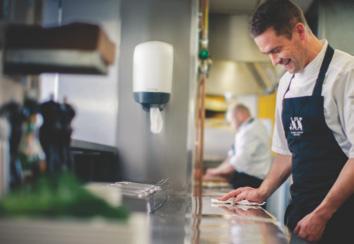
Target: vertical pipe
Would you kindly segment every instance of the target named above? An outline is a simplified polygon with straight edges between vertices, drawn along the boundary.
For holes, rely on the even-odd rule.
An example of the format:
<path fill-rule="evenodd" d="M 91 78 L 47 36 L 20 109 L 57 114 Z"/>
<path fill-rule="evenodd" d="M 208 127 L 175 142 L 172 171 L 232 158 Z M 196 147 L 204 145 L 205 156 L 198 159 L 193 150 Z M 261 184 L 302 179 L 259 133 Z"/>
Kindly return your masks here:
<path fill-rule="evenodd" d="M 202 177 L 203 171 L 203 157 L 204 135 L 205 106 L 204 104 L 205 98 L 205 83 L 207 78 L 208 66 L 208 59 L 200 59 L 199 69 L 198 84 L 197 102 L 196 117 L 196 141 L 195 145 L 196 157 L 194 168 L 194 182 L 196 188 L 200 188 L 201 184 Z M 200 23 L 200 44 L 199 50 L 207 51 L 208 45 L 208 24 L 209 4 L 209 0 L 200 0 L 200 10 L 201 14 Z M 196 192 L 197 194 L 200 190 Z"/>
<path fill-rule="evenodd" d="M 208 66 L 208 58 L 201 58 L 201 51 L 208 51 L 208 26 L 209 4 L 209 0 L 200 0 L 199 3 L 200 14 L 199 23 L 200 27 L 199 56 L 199 64 L 198 87 L 197 92 L 196 115 L 196 134 L 195 151 L 196 155 L 194 167 L 193 192 L 195 202 L 195 206 L 192 227 L 193 228 L 192 243 L 199 243 L 200 237 L 200 228 L 199 230 L 202 214 L 202 187 L 203 165 L 204 130 L 205 110 L 205 83 L 207 78 Z"/>

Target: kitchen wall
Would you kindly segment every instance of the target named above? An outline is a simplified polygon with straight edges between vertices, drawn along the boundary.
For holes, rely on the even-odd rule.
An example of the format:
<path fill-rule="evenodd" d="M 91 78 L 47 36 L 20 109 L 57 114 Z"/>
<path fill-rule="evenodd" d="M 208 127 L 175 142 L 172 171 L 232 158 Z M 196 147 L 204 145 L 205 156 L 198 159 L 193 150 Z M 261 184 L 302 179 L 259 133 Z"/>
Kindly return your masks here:
<path fill-rule="evenodd" d="M 2 74 L 2 66 L 1 64 L 0 73 L 1 71 L 0 80 L 0 106 L 5 103 L 11 100 L 19 102 L 21 102 L 23 97 L 24 91 L 23 87 L 20 82 L 11 77 L 8 77 Z M 2 49 L 0 52 L 1 58 L 2 56 Z M 0 62 L 2 63 L 2 57 Z"/>
<path fill-rule="evenodd" d="M 354 17 L 354 1 L 340 0 L 335 1 L 325 0 L 320 0 L 318 6 L 318 17 L 319 15 L 318 24 L 318 36 L 321 38 L 326 38 L 333 47 L 347 52 L 354 55 L 354 33 L 353 29 Z"/>
<path fill-rule="evenodd" d="M 241 62 L 246 62 L 269 61 L 267 57 L 259 52 L 258 48 L 249 34 L 248 25 L 250 16 L 246 14 L 231 15 L 227 14 L 210 14 L 210 53 L 213 59 L 218 60 L 229 60 Z"/>

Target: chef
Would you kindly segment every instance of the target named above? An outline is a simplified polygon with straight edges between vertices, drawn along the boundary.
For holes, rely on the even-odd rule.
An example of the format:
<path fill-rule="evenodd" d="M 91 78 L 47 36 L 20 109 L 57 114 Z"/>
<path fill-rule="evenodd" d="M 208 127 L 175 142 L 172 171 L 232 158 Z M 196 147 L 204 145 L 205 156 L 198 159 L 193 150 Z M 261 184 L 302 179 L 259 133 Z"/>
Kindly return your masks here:
<path fill-rule="evenodd" d="M 238 104 L 233 104 L 228 111 L 228 119 L 236 131 L 234 143 L 225 160 L 218 167 L 208 169 L 204 176 L 204 180 L 213 179 L 220 177 L 228 179 L 232 186 L 236 188 L 243 186 L 259 187 L 262 182 L 269 171 L 271 163 L 271 157 L 270 140 L 268 132 L 262 122 L 252 117 L 248 108 L 248 107 L 240 103 Z"/>
<path fill-rule="evenodd" d="M 300 238 L 311 241 L 318 241 L 322 243 L 354 243 L 352 222 L 354 217 L 354 57 L 349 54 L 339 50 L 334 50 L 326 40 L 319 40 L 308 27 L 301 9 L 289 0 L 271 0 L 265 2 L 258 7 L 251 20 L 251 33 L 260 51 L 269 56 L 273 64 L 283 66 L 287 71 L 280 81 L 277 96 L 275 125 L 272 149 L 276 154 L 271 170 L 259 188 L 244 187 L 236 189 L 220 198 L 222 201 L 234 196 L 238 201 L 243 199 L 260 202 L 264 200 L 292 174 L 293 183 L 290 189 L 292 200 L 286 211 L 285 221 L 288 227 Z"/>

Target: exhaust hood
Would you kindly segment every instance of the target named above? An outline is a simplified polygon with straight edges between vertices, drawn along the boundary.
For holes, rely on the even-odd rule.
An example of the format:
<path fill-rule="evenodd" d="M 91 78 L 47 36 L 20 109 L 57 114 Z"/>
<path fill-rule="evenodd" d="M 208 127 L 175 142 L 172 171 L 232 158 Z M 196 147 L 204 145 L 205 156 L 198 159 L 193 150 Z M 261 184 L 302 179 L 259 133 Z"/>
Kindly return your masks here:
<path fill-rule="evenodd" d="M 107 35 L 98 25 L 85 23 L 73 23 L 67 25 L 45 28 L 35 25 L 11 25 L 7 26 L 5 34 L 5 44 L 3 61 L 4 65 L 4 73 L 9 74 L 28 74 L 51 73 L 66 73 L 89 74 L 107 74 L 108 66 L 115 61 L 115 44 L 110 41 Z"/>
<path fill-rule="evenodd" d="M 218 60 L 213 62 L 209 78 L 206 85 L 206 93 L 212 95 L 223 95 L 226 93 L 231 93 L 235 95 L 262 95 L 272 93 L 277 87 L 278 77 L 279 75 L 277 70 L 268 62 L 237 62 L 226 60 Z"/>
<path fill-rule="evenodd" d="M 212 14 L 210 17 L 210 51 L 213 62 L 210 72 L 210 76 L 207 82 L 206 90 L 207 94 L 216 95 L 223 95 L 227 92 L 237 95 L 267 94 L 271 93 L 276 89 L 278 81 L 282 71 L 272 66 L 267 56 L 263 55 L 258 49 L 252 38 L 250 37 L 248 29 L 249 15 L 245 14 L 232 15 L 224 14 Z"/>

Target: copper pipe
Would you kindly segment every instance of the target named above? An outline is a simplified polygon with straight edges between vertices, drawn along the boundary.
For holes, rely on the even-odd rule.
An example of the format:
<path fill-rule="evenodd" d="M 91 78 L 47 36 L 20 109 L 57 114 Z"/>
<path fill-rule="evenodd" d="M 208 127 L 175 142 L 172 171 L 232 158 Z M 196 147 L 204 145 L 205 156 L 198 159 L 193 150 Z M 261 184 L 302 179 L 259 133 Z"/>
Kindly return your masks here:
<path fill-rule="evenodd" d="M 203 165 L 203 161 L 204 129 L 204 125 L 205 113 L 204 109 L 205 85 L 206 77 L 204 74 L 200 74 L 198 85 L 197 101 L 196 120 L 196 133 L 195 152 L 196 154 L 194 168 L 194 184 L 193 193 L 195 204 L 195 208 L 193 213 L 192 232 L 192 243 L 199 243 L 200 237 L 200 226 L 202 215 L 202 187 Z"/>
<path fill-rule="evenodd" d="M 200 35 L 201 43 L 203 48 L 207 48 L 208 43 L 206 41 L 206 45 L 204 47 L 203 42 L 208 40 L 209 19 L 209 0 L 200 0 L 201 19 L 200 26 Z"/>
<path fill-rule="evenodd" d="M 204 132 L 205 110 L 205 89 L 207 76 L 208 60 L 200 59 L 199 68 L 197 96 L 196 107 L 196 129 L 195 152 L 194 172 L 193 175 L 194 176 L 193 183 L 194 185 L 193 190 L 193 194 L 195 202 L 195 208 L 193 213 L 192 232 L 192 243 L 199 243 L 200 237 L 200 226 L 202 215 L 202 187 L 203 165 Z M 209 4 L 209 0 L 199 0 L 199 6 L 201 15 L 200 22 L 200 39 L 199 50 L 203 49 L 208 50 L 208 26 Z"/>
<path fill-rule="evenodd" d="M 204 136 L 205 104 L 205 84 L 207 77 L 207 72 L 208 60 L 200 60 L 198 82 L 198 88 L 196 110 L 196 132 L 195 153 L 196 153 L 194 169 L 194 179 L 195 187 L 201 187 L 201 184 L 203 172 L 203 158 Z M 209 4 L 209 0 L 200 0 L 200 10 L 201 14 L 200 23 L 200 49 L 207 49 L 208 45 L 208 26 Z M 196 194 L 200 193 L 201 189 L 194 189 Z"/>
<path fill-rule="evenodd" d="M 197 126 L 196 133 L 196 150 L 195 171 L 195 180 L 196 186 L 201 186 L 202 177 L 203 173 L 203 159 L 204 135 L 204 131 L 205 109 L 205 85 L 206 77 L 204 74 L 200 74 L 198 85 L 197 109 L 197 117 L 196 121 L 197 123 L 196 128 Z"/>

